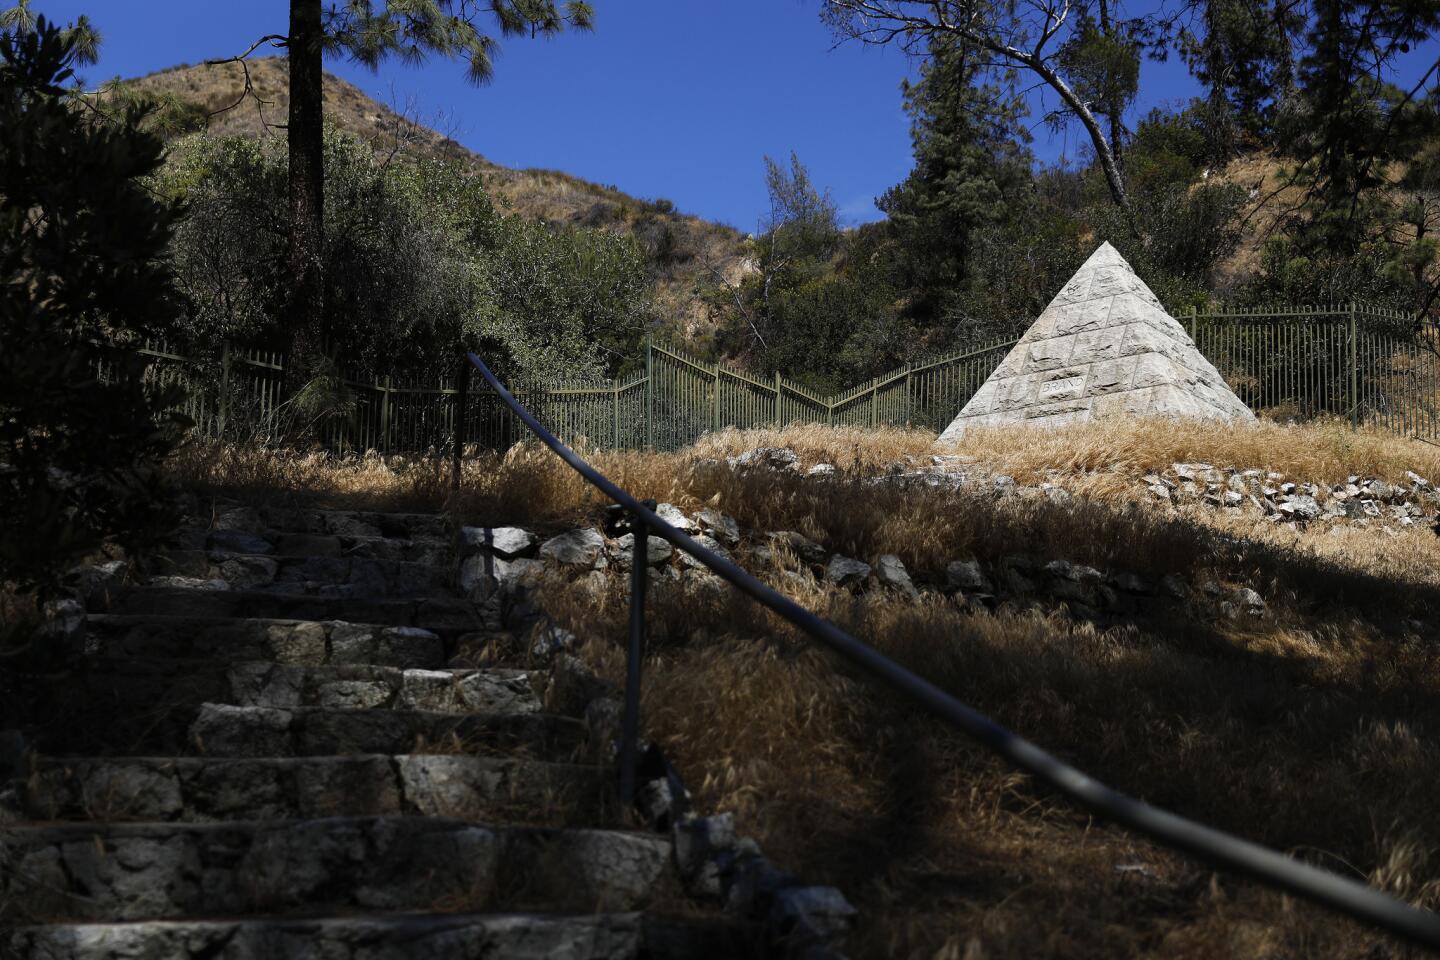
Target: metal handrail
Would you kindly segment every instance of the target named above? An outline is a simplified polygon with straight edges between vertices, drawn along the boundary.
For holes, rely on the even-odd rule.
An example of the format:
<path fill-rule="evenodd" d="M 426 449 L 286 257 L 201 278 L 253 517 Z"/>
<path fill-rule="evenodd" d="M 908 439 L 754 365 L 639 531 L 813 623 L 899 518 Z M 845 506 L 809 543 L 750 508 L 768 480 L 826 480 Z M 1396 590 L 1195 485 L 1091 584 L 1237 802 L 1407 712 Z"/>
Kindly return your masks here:
<path fill-rule="evenodd" d="M 468 356 L 490 386 L 538 438 L 587 481 L 628 512 L 633 522 L 632 584 L 626 699 L 620 758 L 621 793 L 627 805 L 633 802 L 644 618 L 646 539 L 652 533 L 686 552 L 721 577 L 872 676 L 904 694 L 990 750 L 1093 813 L 1148 836 L 1159 843 L 1375 926 L 1410 942 L 1440 953 L 1440 915 L 1411 906 L 1364 884 L 1302 862 L 1265 847 L 1147 804 L 1113 789 L 1031 743 L 768 586 L 736 564 L 708 550 L 607 478 L 545 428 L 501 383 L 476 354 Z"/>

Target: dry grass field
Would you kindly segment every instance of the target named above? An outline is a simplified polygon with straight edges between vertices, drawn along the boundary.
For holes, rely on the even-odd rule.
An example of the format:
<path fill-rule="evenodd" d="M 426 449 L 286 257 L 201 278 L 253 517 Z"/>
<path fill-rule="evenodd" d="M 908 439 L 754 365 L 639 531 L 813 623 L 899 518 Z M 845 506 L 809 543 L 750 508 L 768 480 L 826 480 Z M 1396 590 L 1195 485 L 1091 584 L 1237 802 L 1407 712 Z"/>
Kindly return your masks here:
<path fill-rule="evenodd" d="M 1051 482 L 1076 494 L 1071 502 L 863 483 L 900 461 L 929 461 L 933 434 L 810 429 L 713 435 L 683 453 L 591 452 L 595 463 L 630 491 L 691 509 L 714 504 L 750 531 L 797 530 L 840 553 L 865 559 L 894 552 L 920 583 L 941 581 L 947 561 L 974 558 L 987 565 L 1015 555 L 1255 588 L 1269 605 L 1263 618 L 1225 619 L 1182 601 L 1096 624 L 1058 604 L 1002 602 L 990 609 L 927 591 L 920 600 L 783 579 L 778 568 L 751 566 L 794 596 L 999 721 L 1122 790 L 1379 886 L 1421 905 L 1440 908 L 1440 745 L 1440 539 L 1429 529 L 1318 523 L 1300 528 L 1203 508 L 1161 506 L 1145 499 L 1141 476 L 1182 460 L 1271 470 L 1326 486 L 1356 474 L 1400 482 L 1407 470 L 1440 479 L 1440 448 L 1332 424 L 1236 428 L 1139 422 L 1041 434 L 1018 431 L 975 434 L 950 453 L 1025 483 Z M 1045 957 L 1399 957 L 1417 955 L 1388 939 L 1190 861 L 1088 817 L 852 672 L 752 604 L 729 593 L 674 587 L 655 591 L 645 693 L 646 724 L 689 780 L 701 810 L 731 810 L 774 859 L 813 881 L 840 885 L 862 912 L 851 955 L 949 960 Z M 467 462 L 461 493 L 448 492 L 448 467 L 195 449 L 176 466 L 181 479 L 202 491 L 248 494 L 286 488 L 331 502 L 390 509 L 449 508 L 461 522 L 523 523 L 543 532 L 597 519 L 604 504 L 549 452 L 528 447 Z M 544 592 L 547 611 L 588 641 L 584 654 L 606 675 L 620 677 L 625 588 L 616 577 L 608 587 L 552 580 Z M 759 445 L 790 446 L 808 463 L 835 463 L 841 479 L 822 483 L 789 473 L 716 469 L 712 460 Z"/>

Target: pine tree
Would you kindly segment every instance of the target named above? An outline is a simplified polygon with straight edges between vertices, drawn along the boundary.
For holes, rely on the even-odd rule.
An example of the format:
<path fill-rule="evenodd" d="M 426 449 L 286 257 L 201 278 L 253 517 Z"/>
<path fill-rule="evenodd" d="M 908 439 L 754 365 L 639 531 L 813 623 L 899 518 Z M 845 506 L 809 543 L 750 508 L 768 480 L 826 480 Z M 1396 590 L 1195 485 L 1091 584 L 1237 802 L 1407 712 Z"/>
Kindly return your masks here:
<path fill-rule="evenodd" d="M 464 61 L 468 80 L 480 85 L 492 78 L 499 36 L 553 36 L 567 29 L 591 30 L 594 12 L 588 0 L 389 0 L 380 4 L 367 0 L 325 5 L 321 0 L 291 0 L 288 33 L 263 37 L 236 60 L 242 61 L 266 42 L 286 50 L 289 58 L 289 193 L 288 260 L 293 285 L 288 314 L 294 362 L 301 375 L 311 374 L 320 366 L 319 345 L 324 336 L 324 284 L 321 253 L 324 241 L 323 176 L 323 55 L 345 55 L 373 69 L 393 56 L 413 65 L 432 55 Z"/>
<path fill-rule="evenodd" d="M 1295 90 L 1294 40 L 1304 26 L 1304 15 L 1296 4 L 1283 0 L 1206 0 L 1202 14 L 1203 34 L 1188 32 L 1181 37 L 1181 54 L 1198 81 L 1206 87 L 1204 115 L 1211 162 L 1224 163 L 1247 141 L 1256 141 L 1272 132 L 1277 109 Z"/>
<path fill-rule="evenodd" d="M 1023 145 L 1027 134 L 1018 122 L 1025 112 L 1024 101 L 993 85 L 982 83 L 980 52 L 948 42 L 935 48 L 918 81 L 904 86 L 905 109 L 910 116 L 915 166 L 906 180 L 886 193 L 878 203 L 889 218 L 901 249 L 902 285 L 915 292 L 911 310 L 923 325 L 937 321 L 943 296 L 962 282 L 970 262 L 975 236 L 981 230 L 1015 215 L 1030 193 L 1030 155 Z"/>

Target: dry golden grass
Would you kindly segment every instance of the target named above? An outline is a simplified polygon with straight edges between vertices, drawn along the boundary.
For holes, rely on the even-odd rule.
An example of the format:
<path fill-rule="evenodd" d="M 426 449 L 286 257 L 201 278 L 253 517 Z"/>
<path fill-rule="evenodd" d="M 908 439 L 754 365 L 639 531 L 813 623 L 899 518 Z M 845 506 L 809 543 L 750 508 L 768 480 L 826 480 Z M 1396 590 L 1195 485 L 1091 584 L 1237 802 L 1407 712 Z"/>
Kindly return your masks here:
<path fill-rule="evenodd" d="M 949 559 L 1019 556 L 1254 586 L 1270 604 L 1264 620 L 1219 620 L 1200 606 L 1158 601 L 1099 625 L 1073 620 L 1063 609 L 1018 603 L 978 612 L 936 594 L 918 602 L 785 584 L 793 596 L 1003 723 L 1125 791 L 1376 884 L 1426 906 L 1440 906 L 1440 831 L 1432 791 L 1440 775 L 1440 658 L 1440 539 L 1424 527 L 1279 527 L 1242 515 L 1158 506 L 1145 498 L 1140 476 L 1179 460 L 1275 470 L 1298 482 L 1333 483 L 1352 473 L 1401 480 L 1406 469 L 1440 479 L 1435 447 L 1329 424 L 1237 430 L 1206 424 L 1140 423 L 1045 434 L 1001 431 L 970 435 L 953 453 L 1028 484 L 1048 480 L 1079 494 L 1073 502 L 858 483 L 907 458 L 922 465 L 937 448 L 920 432 L 804 429 L 714 435 L 680 454 L 588 451 L 596 464 L 628 490 L 690 508 L 714 503 L 752 531 L 797 529 L 836 551 L 865 559 L 896 552 L 919 582 L 938 581 Z M 1407 956 L 1405 949 L 1359 927 L 1198 865 L 1087 817 L 852 672 L 734 594 L 656 590 L 645 693 L 646 721 L 695 788 L 702 809 L 730 809 L 774 858 L 811 880 L 839 884 L 863 912 L 851 955 L 906 958 Z M 216 492 L 239 482 L 253 491 L 278 481 L 306 484 L 308 497 L 394 509 L 447 505 L 462 522 L 523 522 L 543 531 L 596 520 L 604 502 L 549 452 L 528 446 L 467 462 L 462 491 L 449 494 L 447 465 L 357 463 L 194 449 L 184 475 Z M 546 609 L 589 641 L 584 652 L 604 676 L 620 678 L 625 589 L 617 577 L 606 590 L 551 582 Z M 707 462 L 756 445 L 784 445 L 844 471 L 833 484 L 765 471 L 739 473 Z"/>

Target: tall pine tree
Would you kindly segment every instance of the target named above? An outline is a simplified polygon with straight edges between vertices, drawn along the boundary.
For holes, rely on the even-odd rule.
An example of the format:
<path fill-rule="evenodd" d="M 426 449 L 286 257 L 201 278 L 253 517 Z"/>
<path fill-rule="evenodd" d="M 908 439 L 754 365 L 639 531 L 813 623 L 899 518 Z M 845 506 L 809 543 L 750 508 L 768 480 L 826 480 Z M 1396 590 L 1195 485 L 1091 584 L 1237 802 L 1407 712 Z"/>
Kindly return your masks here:
<path fill-rule="evenodd" d="M 968 271 L 976 233 L 1014 215 L 1017 207 L 1027 202 L 1030 192 L 1030 155 L 1023 145 L 1027 134 L 1018 122 L 1026 110 L 1022 100 L 1004 88 L 983 83 L 983 53 L 951 41 L 935 46 L 917 81 L 904 86 L 905 109 L 910 116 L 915 165 L 908 178 L 883 196 L 878 205 L 889 217 L 902 251 L 900 285 L 912 291 L 911 311 L 922 326 L 938 323 L 946 294 L 962 283 Z"/>

